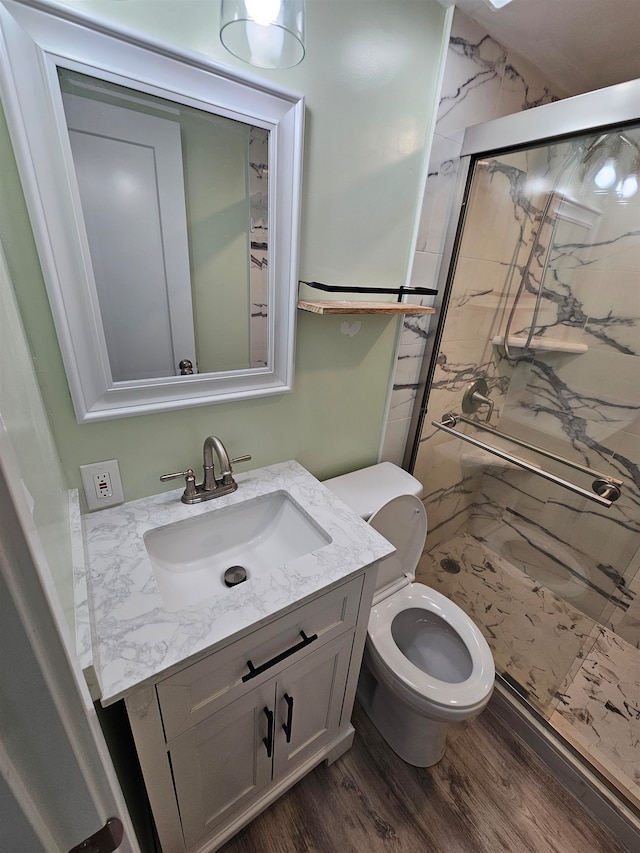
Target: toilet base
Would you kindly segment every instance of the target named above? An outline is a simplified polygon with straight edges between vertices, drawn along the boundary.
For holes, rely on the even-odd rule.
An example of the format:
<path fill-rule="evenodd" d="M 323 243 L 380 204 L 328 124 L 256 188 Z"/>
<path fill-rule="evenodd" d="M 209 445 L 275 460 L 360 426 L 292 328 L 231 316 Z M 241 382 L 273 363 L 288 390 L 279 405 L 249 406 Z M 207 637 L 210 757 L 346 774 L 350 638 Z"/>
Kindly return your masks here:
<path fill-rule="evenodd" d="M 446 735 L 449 723 L 432 720 L 418 713 L 404 703 L 383 684 L 375 678 L 363 661 L 357 691 L 357 696 L 363 708 L 382 736 L 395 753 L 405 762 L 415 767 L 430 767 L 439 762 L 444 755 L 446 747 Z"/>

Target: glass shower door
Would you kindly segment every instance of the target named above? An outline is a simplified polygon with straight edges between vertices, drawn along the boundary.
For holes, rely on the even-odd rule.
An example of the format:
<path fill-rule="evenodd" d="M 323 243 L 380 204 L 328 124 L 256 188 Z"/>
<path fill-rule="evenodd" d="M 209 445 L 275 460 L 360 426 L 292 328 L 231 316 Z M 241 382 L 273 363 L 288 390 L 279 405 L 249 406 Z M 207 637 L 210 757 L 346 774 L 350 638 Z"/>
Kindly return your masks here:
<path fill-rule="evenodd" d="M 605 760 L 614 766 L 640 712 L 640 595 L 638 551 L 640 536 L 640 195 L 637 191 L 640 166 L 640 129 L 625 128 L 483 157 L 474 161 L 463 228 L 459 237 L 447 311 L 414 472 L 424 484 L 430 532 L 419 578 L 448 595 L 467 611 L 486 634 L 501 675 L 546 718 L 575 729 L 574 739 L 601 740 L 602 730 L 614 730 Z M 619 484 L 621 496 L 609 506 L 590 499 L 597 492 L 615 497 L 612 485 Z M 541 476 L 541 471 L 576 485 L 574 491 Z M 627 768 L 617 768 L 632 786 L 640 783 Z M 463 441 L 454 433 L 464 433 L 490 449 Z M 453 434 L 435 426 L 433 422 L 453 426 Z M 530 464 L 526 471 L 509 455 Z"/>

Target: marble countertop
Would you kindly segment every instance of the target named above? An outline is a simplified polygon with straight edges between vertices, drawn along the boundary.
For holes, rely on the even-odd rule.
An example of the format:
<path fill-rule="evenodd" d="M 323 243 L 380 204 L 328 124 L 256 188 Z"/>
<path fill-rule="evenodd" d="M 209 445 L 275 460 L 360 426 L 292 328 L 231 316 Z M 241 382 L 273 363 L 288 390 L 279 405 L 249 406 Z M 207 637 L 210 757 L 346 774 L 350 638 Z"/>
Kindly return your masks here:
<path fill-rule="evenodd" d="M 205 503 L 188 506 L 180 502 L 182 488 L 82 516 L 94 670 L 104 706 L 123 697 L 134 688 L 194 656 L 260 626 L 312 596 L 343 581 L 374 562 L 392 553 L 394 548 L 299 464 L 289 461 L 237 475 L 238 491 Z M 331 543 L 262 576 L 250 577 L 246 582 L 217 594 L 198 605 L 171 612 L 164 605 L 143 540 L 146 531 L 192 517 L 284 489 L 331 536 Z"/>

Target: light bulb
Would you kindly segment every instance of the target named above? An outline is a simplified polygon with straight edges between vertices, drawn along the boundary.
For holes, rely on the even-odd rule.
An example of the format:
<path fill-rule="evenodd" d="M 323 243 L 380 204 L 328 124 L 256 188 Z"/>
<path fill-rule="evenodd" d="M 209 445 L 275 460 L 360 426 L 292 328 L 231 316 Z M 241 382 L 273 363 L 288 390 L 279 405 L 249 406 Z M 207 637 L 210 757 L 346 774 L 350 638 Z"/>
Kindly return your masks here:
<path fill-rule="evenodd" d="M 281 0 L 246 0 L 246 4 L 247 13 L 254 22 L 263 26 L 267 26 L 276 22 L 280 11 L 281 4 Z"/>
<path fill-rule="evenodd" d="M 601 189 L 609 189 L 616 182 L 616 175 L 615 162 L 612 158 L 608 158 L 596 174 L 594 180 L 597 187 Z"/>
<path fill-rule="evenodd" d="M 257 21 L 253 21 L 246 24 L 246 36 L 251 58 L 251 63 L 259 67 L 278 67 L 284 44 L 284 32 L 281 28 Z"/>
<path fill-rule="evenodd" d="M 621 184 L 619 190 L 617 190 L 619 196 L 625 199 L 630 198 L 638 192 L 638 179 L 637 175 L 632 173 L 627 176 L 625 180 Z"/>

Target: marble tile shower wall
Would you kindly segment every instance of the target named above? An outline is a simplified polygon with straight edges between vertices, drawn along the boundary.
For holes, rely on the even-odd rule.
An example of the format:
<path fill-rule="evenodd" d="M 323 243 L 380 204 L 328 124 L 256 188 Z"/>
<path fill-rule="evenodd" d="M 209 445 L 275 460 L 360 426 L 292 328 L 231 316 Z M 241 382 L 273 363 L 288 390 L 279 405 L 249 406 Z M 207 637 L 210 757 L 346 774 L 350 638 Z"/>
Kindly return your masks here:
<path fill-rule="evenodd" d="M 585 614 L 609 627 L 633 645 L 640 647 L 640 583 L 637 577 L 640 524 L 640 388 L 637 380 L 640 349 L 640 295 L 634 279 L 640 266 L 640 199 L 621 204 L 615 195 L 587 196 L 565 205 L 551 248 L 535 338 L 560 351 L 538 352 L 513 366 L 490 341 L 505 330 L 505 317 L 513 297 L 506 298 L 511 269 L 523 270 L 531 252 L 535 231 L 541 230 L 531 277 L 535 290 L 540 279 L 551 229 L 542 220 L 543 200 L 521 195 L 522 176 L 534 171 L 542 151 L 485 162 L 477 174 L 436 372 L 415 473 L 425 485 L 431 549 L 466 530 L 502 554 L 560 594 L 564 591 Z M 448 411 L 459 411 L 466 384 L 479 375 L 487 378 L 497 407 L 491 421 L 501 429 L 622 479 L 622 498 L 609 510 L 598 506 L 435 431 L 430 423 Z M 533 308 L 534 297 L 529 293 L 512 327 L 511 336 L 526 332 Z M 570 146 L 564 145 L 545 153 L 549 173 L 561 174 Z M 554 473 L 571 480 L 564 466 L 557 466 Z M 579 484 L 589 490 L 592 477 Z M 562 352 L 568 343 L 576 352 Z"/>
<path fill-rule="evenodd" d="M 615 195 L 551 197 L 561 212 L 554 229 L 544 214 L 546 193 L 536 196 L 524 191 L 526 176 L 542 173 L 565 179 L 569 162 L 574 176 L 580 174 L 568 144 L 503 156 L 481 164 L 476 175 L 415 473 L 424 484 L 430 524 L 429 550 L 467 531 L 595 620 L 606 625 L 631 644 L 640 648 L 640 587 L 638 555 L 640 540 L 640 387 L 637 381 L 640 350 L 640 290 L 636 284 L 640 261 L 640 198 L 622 204 Z M 487 378 L 496 407 L 491 422 L 499 428 L 619 478 L 624 482 L 621 500 L 607 510 L 435 430 L 430 424 L 448 411 L 460 412 L 465 387 L 478 375 Z M 517 283 L 510 274 L 521 276 L 531 258 L 529 287 L 515 314 L 510 336 L 526 334 L 535 304 L 535 292 L 543 274 L 545 282 L 535 337 L 556 351 L 539 351 L 513 365 L 491 340 L 503 332 Z M 563 465 L 554 472 L 567 479 L 574 479 Z M 577 478 L 580 485 L 589 490 L 592 478 Z"/>
<path fill-rule="evenodd" d="M 537 329 L 540 339 L 561 349 L 567 342 L 582 352 L 538 352 L 513 366 L 505 365 L 501 348 L 485 348 L 479 362 L 490 378 L 499 410 L 497 427 L 623 480 L 621 499 L 608 510 L 554 487 L 532 475 L 487 464 L 475 494 L 466 529 L 501 554 L 507 553 L 533 577 L 573 601 L 585 614 L 606 625 L 634 646 L 640 647 L 640 580 L 638 576 L 640 535 L 640 386 L 638 382 L 640 346 L 640 293 L 636 283 L 640 264 L 640 200 L 636 197 L 622 204 L 613 194 L 583 195 L 584 210 L 597 213 L 587 225 L 559 220 L 550 254 Z M 579 477 L 544 460 L 545 467 L 566 478 L 581 481 Z M 469 295 L 468 283 L 456 281 L 457 302 Z M 566 157 L 561 145 L 554 151 L 557 164 Z M 582 487 L 590 488 L 592 477 L 583 477 Z M 522 331 L 514 324 L 513 334 Z M 498 311 L 495 324 L 502 322 Z"/>
<path fill-rule="evenodd" d="M 499 43 L 474 21 L 456 9 L 445 65 L 442 90 L 430 158 L 410 283 L 416 286 L 435 287 L 439 273 L 444 235 L 452 212 L 451 205 L 464 129 L 468 126 L 520 111 L 565 97 L 537 68 Z M 406 317 L 401 334 L 382 455 L 382 459 L 401 464 L 417 389 L 419 372 L 429 327 L 429 315 L 422 317 Z M 429 297 L 415 298 L 419 304 L 430 304 Z"/>

